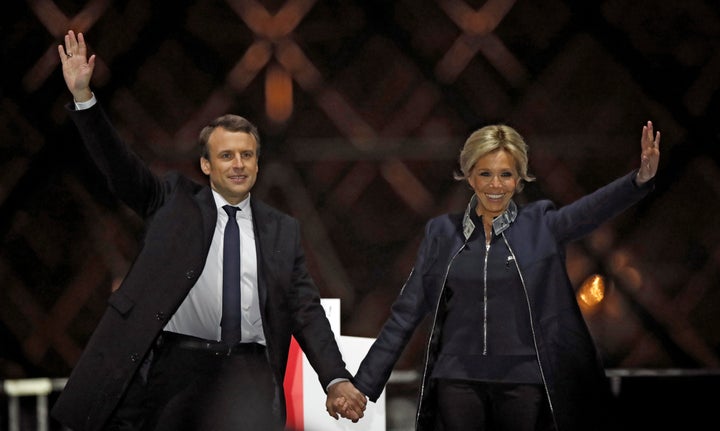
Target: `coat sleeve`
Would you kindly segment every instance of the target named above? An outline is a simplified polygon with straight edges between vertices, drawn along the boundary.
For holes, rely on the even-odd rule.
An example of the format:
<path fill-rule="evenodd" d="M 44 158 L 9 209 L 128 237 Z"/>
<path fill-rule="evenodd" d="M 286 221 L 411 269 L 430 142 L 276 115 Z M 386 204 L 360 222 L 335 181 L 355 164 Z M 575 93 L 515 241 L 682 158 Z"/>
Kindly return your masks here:
<path fill-rule="evenodd" d="M 568 205 L 556 210 L 551 206 L 547 206 L 546 220 L 550 228 L 554 233 L 559 242 L 564 243 L 578 239 L 590 233 L 601 224 L 618 215 L 645 197 L 654 188 L 654 181 L 650 181 L 638 187 L 634 180 L 637 173 L 636 170 L 587 195 Z"/>
<path fill-rule="evenodd" d="M 92 160 L 106 179 L 109 190 L 142 217 L 150 215 L 162 204 L 164 195 L 164 187 L 162 182 L 132 150 L 120 137 L 101 106 L 97 103 L 90 108 L 82 110 L 74 110 L 70 105 L 66 106 L 71 118 L 76 126 Z"/>
<path fill-rule="evenodd" d="M 292 319 L 293 333 L 311 365 L 318 375 L 322 388 L 325 390 L 331 381 L 338 378 L 351 378 L 351 374 L 347 370 L 329 322 L 321 303 L 319 292 L 306 267 L 304 252 L 301 245 L 299 224 L 296 219 L 292 219 L 292 229 L 293 233 L 291 241 L 294 245 L 294 262 L 293 267 L 290 305 Z"/>
<path fill-rule="evenodd" d="M 416 259 L 415 265 L 392 306 L 390 315 L 360 366 L 352 383 L 373 402 L 378 399 L 382 392 L 398 359 L 418 325 L 431 310 L 430 299 L 426 297 L 426 293 L 423 283 L 423 275 L 433 243 L 430 233 L 430 222 Z"/>

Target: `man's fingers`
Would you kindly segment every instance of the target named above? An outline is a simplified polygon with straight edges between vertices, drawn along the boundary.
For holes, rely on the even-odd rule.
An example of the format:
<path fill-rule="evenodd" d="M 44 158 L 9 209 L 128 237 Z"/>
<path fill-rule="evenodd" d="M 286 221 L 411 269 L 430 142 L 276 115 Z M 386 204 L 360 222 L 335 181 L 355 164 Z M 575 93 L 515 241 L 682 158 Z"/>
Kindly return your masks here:
<path fill-rule="evenodd" d="M 87 51 L 87 46 L 85 42 L 83 33 L 78 33 L 78 53 L 81 55 L 85 56 Z"/>
<path fill-rule="evenodd" d="M 356 422 L 362 417 L 362 413 L 358 414 L 355 410 L 351 409 L 350 409 L 343 411 L 343 417 L 350 420 L 354 422 Z"/>
<path fill-rule="evenodd" d="M 71 30 L 69 30 L 66 39 L 66 47 L 69 49 L 74 50 L 77 46 L 77 39 L 74 32 Z"/>
<path fill-rule="evenodd" d="M 364 396 L 360 395 L 355 395 L 351 400 L 354 406 L 363 410 L 363 412 L 366 408 L 367 402 Z"/>
<path fill-rule="evenodd" d="M 332 404 L 326 404 L 326 409 L 329 415 L 335 419 L 337 420 L 338 418 L 338 414 L 335 408 Z"/>
<path fill-rule="evenodd" d="M 360 418 L 364 417 L 364 408 L 362 408 L 358 406 L 352 407 L 353 406 L 348 406 L 343 410 L 344 414 L 344 418 L 345 417 L 352 420 L 356 420 Z"/>

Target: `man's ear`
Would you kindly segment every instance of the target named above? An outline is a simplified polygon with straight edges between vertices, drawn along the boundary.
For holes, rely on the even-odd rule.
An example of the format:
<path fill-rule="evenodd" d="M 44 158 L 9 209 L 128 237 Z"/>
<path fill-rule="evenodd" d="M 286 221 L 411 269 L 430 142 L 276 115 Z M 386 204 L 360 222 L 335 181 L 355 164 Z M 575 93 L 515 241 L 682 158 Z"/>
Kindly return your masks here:
<path fill-rule="evenodd" d="M 210 161 L 204 157 L 200 157 L 200 166 L 202 171 L 205 175 L 209 175 L 211 170 Z"/>

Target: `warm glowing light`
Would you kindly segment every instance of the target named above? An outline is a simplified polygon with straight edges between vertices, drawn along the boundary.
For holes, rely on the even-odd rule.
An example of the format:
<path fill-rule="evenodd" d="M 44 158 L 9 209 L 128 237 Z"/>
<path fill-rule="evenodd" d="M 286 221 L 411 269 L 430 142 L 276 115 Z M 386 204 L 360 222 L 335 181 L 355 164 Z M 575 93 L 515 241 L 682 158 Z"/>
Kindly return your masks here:
<path fill-rule="evenodd" d="M 577 294 L 580 301 L 591 307 L 596 305 L 603 300 L 605 293 L 605 281 L 602 276 L 595 274 L 587 278 L 581 286 Z"/>
<path fill-rule="evenodd" d="M 266 94 L 266 110 L 268 117 L 277 123 L 284 123 L 291 116 L 293 109 L 293 96 L 292 79 L 289 73 L 283 68 L 275 64 L 270 64 L 267 70 L 265 90 Z"/>

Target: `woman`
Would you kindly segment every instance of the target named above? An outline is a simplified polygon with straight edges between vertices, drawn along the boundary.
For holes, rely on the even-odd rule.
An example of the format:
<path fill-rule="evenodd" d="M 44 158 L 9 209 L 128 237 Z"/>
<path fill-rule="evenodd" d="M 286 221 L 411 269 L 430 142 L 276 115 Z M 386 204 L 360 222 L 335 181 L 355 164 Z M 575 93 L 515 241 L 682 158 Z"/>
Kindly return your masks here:
<path fill-rule="evenodd" d="M 512 199 L 525 182 L 535 180 L 528 173 L 527 145 L 513 128 L 500 124 L 481 128 L 468 138 L 459 157 L 462 174 L 455 177 L 468 183 L 475 192 L 464 214 L 447 214 L 430 220 L 411 274 L 392 307 L 391 315 L 355 375 L 354 384 L 373 401 L 379 397 L 397 360 L 418 324 L 430 312 L 435 313 L 427 352 L 416 421 L 418 430 L 534 430 L 538 429 L 573 430 L 618 429 L 611 423 L 610 404 L 612 399 L 600 360 L 575 298 L 575 294 L 566 271 L 564 245 L 591 232 L 594 228 L 637 202 L 649 192 L 658 167 L 660 132 L 654 134 L 651 121 L 642 130 L 640 168 L 565 207 L 556 208 L 547 199 L 519 207 Z"/>

